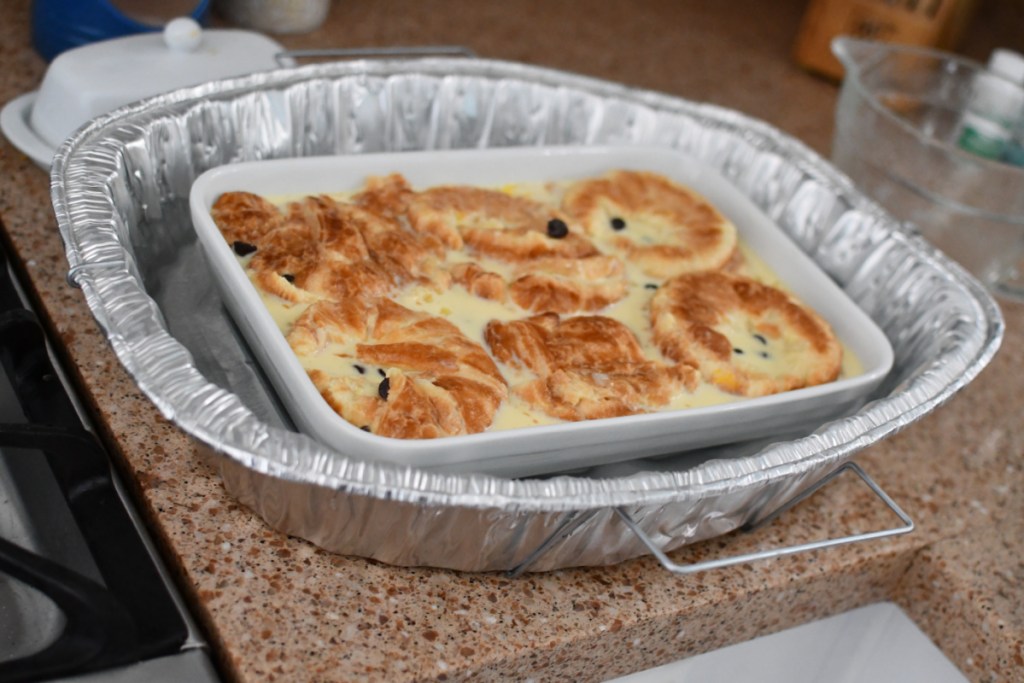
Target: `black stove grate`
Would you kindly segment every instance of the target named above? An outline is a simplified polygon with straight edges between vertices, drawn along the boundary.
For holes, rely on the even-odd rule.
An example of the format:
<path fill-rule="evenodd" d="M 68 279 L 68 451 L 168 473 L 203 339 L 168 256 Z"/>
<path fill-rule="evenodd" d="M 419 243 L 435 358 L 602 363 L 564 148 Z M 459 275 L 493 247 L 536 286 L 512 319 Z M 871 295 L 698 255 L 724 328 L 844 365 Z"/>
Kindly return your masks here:
<path fill-rule="evenodd" d="M 0 539 L 0 571 L 40 591 L 56 604 L 65 617 L 64 629 L 56 641 L 31 655 L 0 663 L 0 682 L 37 681 L 103 670 L 178 652 L 189 634 L 185 623 L 114 484 L 109 457 L 96 436 L 86 430 L 47 352 L 44 330 L 36 315 L 23 304 L 7 264 L 6 256 L 0 247 L 0 360 L 28 423 L 0 425 L 0 446 L 22 457 L 44 457 L 102 577 L 102 583 L 4 539 Z"/>

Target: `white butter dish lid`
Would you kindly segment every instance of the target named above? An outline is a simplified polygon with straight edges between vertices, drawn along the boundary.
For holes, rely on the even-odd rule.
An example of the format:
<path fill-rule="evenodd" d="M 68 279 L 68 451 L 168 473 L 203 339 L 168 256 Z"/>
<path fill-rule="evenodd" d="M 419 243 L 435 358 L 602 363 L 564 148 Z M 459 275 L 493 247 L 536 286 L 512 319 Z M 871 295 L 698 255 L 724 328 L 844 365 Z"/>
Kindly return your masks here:
<path fill-rule="evenodd" d="M 162 33 L 146 33 L 93 43 L 64 52 L 51 63 L 37 92 L 29 93 L 9 102 L 0 117 L 0 126 L 10 142 L 43 166 L 48 167 L 56 148 L 77 129 L 91 119 L 136 100 L 191 85 L 271 69 L 288 63 L 277 60 L 285 48 L 262 34 L 249 31 L 224 29 L 203 30 L 192 19 L 180 18 L 169 22 Z"/>

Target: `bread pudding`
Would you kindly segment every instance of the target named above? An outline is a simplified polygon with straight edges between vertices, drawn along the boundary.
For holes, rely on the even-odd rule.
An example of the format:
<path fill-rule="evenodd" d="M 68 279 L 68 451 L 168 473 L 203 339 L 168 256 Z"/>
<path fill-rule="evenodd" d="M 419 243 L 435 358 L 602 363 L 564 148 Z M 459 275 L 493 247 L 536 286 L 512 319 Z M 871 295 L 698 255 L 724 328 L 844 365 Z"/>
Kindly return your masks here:
<path fill-rule="evenodd" d="M 413 187 L 399 174 L 371 177 L 355 192 L 273 199 L 244 192 L 224 192 L 210 212 L 320 394 L 346 421 L 373 434 L 404 439 L 433 438 L 565 421 L 589 420 L 715 404 L 823 384 L 858 371 L 856 360 L 843 347 L 827 323 L 790 293 L 739 238 L 736 227 L 704 197 L 660 174 L 620 170 L 594 177 L 493 187 L 461 185 Z"/>

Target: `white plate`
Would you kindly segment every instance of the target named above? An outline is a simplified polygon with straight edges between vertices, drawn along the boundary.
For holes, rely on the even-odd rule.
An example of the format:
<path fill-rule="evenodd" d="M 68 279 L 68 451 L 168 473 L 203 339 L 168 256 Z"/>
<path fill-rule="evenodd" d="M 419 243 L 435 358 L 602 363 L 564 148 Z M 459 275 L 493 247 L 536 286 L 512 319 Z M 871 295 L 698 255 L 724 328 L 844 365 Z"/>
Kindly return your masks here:
<path fill-rule="evenodd" d="M 44 170 L 49 170 L 56 149 L 44 140 L 31 126 L 30 119 L 33 106 L 39 93 L 34 91 L 22 95 L 8 102 L 0 112 L 0 130 L 12 145 L 31 159 Z"/>
<path fill-rule="evenodd" d="M 886 335 L 768 217 L 717 172 L 680 152 L 651 147 L 539 147 L 372 154 L 249 162 L 219 167 L 198 177 L 189 196 L 195 229 L 230 311 L 300 430 L 353 458 L 462 472 L 482 472 L 505 476 L 525 476 L 685 451 L 724 443 L 814 429 L 829 419 L 853 411 L 888 373 L 894 357 Z M 268 196 L 340 192 L 360 188 L 367 176 L 401 172 L 414 187 L 456 183 L 486 186 L 597 175 L 614 168 L 659 172 L 701 193 L 735 224 L 742 238 L 799 298 L 825 318 L 865 368 L 863 374 L 818 386 L 715 406 L 425 440 L 404 440 L 368 434 L 337 415 L 319 395 L 208 212 L 218 196 L 226 191 L 246 191 Z"/>

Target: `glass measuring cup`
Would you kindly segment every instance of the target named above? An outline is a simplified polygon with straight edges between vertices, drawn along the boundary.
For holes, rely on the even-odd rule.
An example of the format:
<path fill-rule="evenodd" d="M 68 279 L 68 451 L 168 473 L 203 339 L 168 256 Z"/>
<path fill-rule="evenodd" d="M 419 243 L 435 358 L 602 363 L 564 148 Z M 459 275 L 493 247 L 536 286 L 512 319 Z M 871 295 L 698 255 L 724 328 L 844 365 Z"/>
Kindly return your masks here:
<path fill-rule="evenodd" d="M 837 107 L 831 160 L 866 192 L 898 218 L 914 225 L 922 235 L 974 274 L 996 293 L 1024 302 L 1024 168 L 979 157 L 957 146 L 964 116 L 975 95 L 977 75 L 987 73 L 982 65 L 940 51 L 841 37 L 834 40 L 831 47 L 846 69 Z"/>

